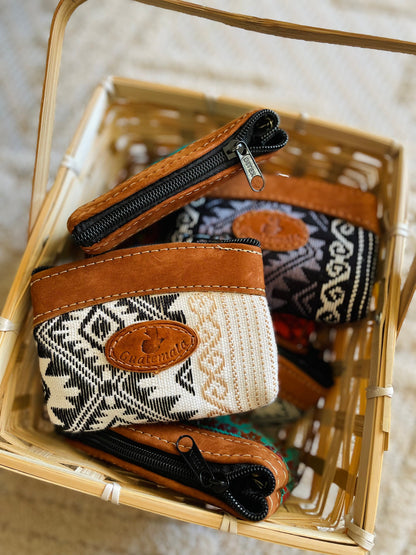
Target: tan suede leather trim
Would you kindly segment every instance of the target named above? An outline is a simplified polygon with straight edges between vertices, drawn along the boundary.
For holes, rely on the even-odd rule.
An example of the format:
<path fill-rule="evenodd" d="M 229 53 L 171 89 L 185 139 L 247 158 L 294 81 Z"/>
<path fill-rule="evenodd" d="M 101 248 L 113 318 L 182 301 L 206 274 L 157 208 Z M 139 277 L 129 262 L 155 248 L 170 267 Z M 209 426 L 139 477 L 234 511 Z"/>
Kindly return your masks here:
<path fill-rule="evenodd" d="M 331 183 L 306 177 L 298 178 L 263 173 L 266 184 L 262 192 L 254 192 L 246 186 L 244 175 L 236 174 L 219 187 L 210 190 L 207 196 L 225 198 L 260 200 L 265 200 L 285 203 L 321 212 L 330 216 L 341 218 L 355 225 L 360 226 L 379 235 L 380 231 L 380 225 L 377 216 L 377 197 L 371 193 L 343 185 Z"/>
<path fill-rule="evenodd" d="M 231 243 L 216 244 L 184 243 L 170 243 L 125 249 L 40 272 L 32 276 L 31 289 L 35 325 L 60 314 L 76 309 L 117 299 L 122 297 L 190 291 L 218 291 L 260 295 L 264 296 L 264 280 L 261 249 L 253 246 Z"/>
<path fill-rule="evenodd" d="M 259 240 L 263 249 L 282 252 L 286 252 L 297 249 L 305 245 L 309 239 L 309 232 L 307 227 L 303 221 L 278 211 L 268 210 L 251 210 L 236 217 L 232 224 L 232 230 L 235 236 L 240 238 L 247 237 L 252 237 Z"/>
<path fill-rule="evenodd" d="M 307 410 L 315 405 L 320 397 L 325 397 L 329 390 L 320 385 L 283 356 L 279 355 L 279 397 L 293 404 L 301 410 Z"/>
<path fill-rule="evenodd" d="M 218 507 L 238 518 L 242 519 L 241 515 L 237 513 L 230 507 L 220 500 L 201 491 L 172 480 L 133 464 L 129 463 L 102 451 L 86 445 L 78 441 L 67 439 L 68 442 L 78 449 L 96 458 L 117 466 L 133 473 L 145 479 L 177 492 L 184 496 L 190 497 Z M 275 512 L 279 505 L 280 501 L 277 489 L 272 495 L 266 498 L 269 508 L 266 518 Z"/>
<path fill-rule="evenodd" d="M 158 373 L 189 358 L 196 348 L 199 342 L 199 338 L 194 330 L 188 326 L 179 322 L 168 320 L 154 320 L 132 324 L 114 333 L 108 340 L 105 346 L 105 354 L 109 363 L 117 368 L 135 372 L 145 372 Z"/>
<path fill-rule="evenodd" d="M 252 440 L 232 436 L 199 428 L 186 423 L 178 424 L 146 424 L 145 426 L 135 425 L 113 428 L 114 431 L 139 443 L 159 449 L 172 454 L 177 454 L 176 441 L 180 435 L 191 435 L 195 441 L 204 458 L 210 462 L 235 464 L 239 463 L 256 464 L 262 464 L 271 470 L 276 480 L 276 488 L 279 489 L 287 484 L 289 477 L 287 467 L 283 459 L 261 444 Z"/>

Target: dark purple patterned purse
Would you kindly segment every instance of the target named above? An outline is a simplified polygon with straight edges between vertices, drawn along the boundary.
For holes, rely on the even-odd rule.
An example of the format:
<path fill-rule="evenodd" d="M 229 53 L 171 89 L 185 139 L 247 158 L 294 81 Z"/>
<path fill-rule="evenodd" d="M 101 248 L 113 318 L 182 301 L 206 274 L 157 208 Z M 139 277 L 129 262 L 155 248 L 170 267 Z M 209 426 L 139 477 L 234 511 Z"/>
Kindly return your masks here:
<path fill-rule="evenodd" d="M 194 201 L 179 212 L 168 240 L 177 241 L 195 241 L 216 238 L 226 239 L 248 237 L 255 237 L 262 245 L 267 299 L 271 309 L 313 320 L 331 323 L 339 323 L 358 320 L 366 315 L 370 302 L 378 243 L 378 223 L 376 217 L 376 199 L 371 194 L 347 187 L 323 182 L 275 176 L 266 176 L 266 188 L 260 193 L 256 194 L 238 187 L 237 177 L 222 188 L 218 195 Z"/>

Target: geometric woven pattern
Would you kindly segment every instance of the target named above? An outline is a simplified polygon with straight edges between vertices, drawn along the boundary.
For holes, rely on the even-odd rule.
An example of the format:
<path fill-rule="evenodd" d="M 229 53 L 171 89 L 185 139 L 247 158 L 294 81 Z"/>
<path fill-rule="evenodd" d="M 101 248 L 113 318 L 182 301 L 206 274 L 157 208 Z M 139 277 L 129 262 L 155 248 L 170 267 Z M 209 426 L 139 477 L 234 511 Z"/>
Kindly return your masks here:
<path fill-rule="evenodd" d="M 252 211 L 268 210 L 283 213 L 302 221 L 308 229 L 309 239 L 305 245 L 286 251 L 263 250 L 263 257 L 267 298 L 271 309 L 294 314 L 305 318 L 332 323 L 352 321 L 362 318 L 367 312 L 376 261 L 378 240 L 376 234 L 337 218 L 321 213 L 277 202 L 264 201 L 213 199 L 200 199 L 187 206 L 177 215 L 176 229 L 171 236 L 173 241 L 195 241 L 200 236 L 233 237 L 232 227 L 234 220 L 242 214 Z"/>
<path fill-rule="evenodd" d="M 37 343 L 46 404 L 52 423 L 70 432 L 97 430 L 109 427 L 134 423 L 159 422 L 194 419 L 248 411 L 271 402 L 278 394 L 277 357 L 270 317 L 264 297 L 243 294 L 186 292 L 180 293 L 125 298 L 72 311 L 50 319 L 35 328 L 34 333 Z M 174 364 L 158 373 L 125 371 L 110 364 L 105 354 L 106 343 L 116 332 L 139 322 L 148 322 L 161 320 L 189 325 L 198 337 L 199 342 L 195 350 L 186 360 Z"/>

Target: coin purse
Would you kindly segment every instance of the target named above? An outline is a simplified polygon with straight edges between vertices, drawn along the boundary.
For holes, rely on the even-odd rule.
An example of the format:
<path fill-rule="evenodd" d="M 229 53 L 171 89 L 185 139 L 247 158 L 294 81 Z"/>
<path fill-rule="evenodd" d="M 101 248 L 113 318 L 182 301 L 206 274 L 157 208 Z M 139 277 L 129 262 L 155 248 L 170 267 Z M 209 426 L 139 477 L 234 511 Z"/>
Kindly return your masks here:
<path fill-rule="evenodd" d="M 270 403 L 278 395 L 277 353 L 272 323 L 265 296 L 261 249 L 255 239 L 221 243 L 173 243 L 122 249 L 72 263 L 35 272 L 30 283 L 34 314 L 34 336 L 37 343 L 47 409 L 51 422 L 66 431 L 74 432 L 98 430 L 113 426 L 139 423 L 197 419 L 247 411 Z"/>
<path fill-rule="evenodd" d="M 76 244 L 89 254 L 99 254 L 114 248 L 139 231 L 158 221 L 163 217 L 193 200 L 202 196 L 212 188 L 244 170 L 246 187 L 255 191 L 261 190 L 264 186 L 264 181 L 257 162 L 264 160 L 286 144 L 288 138 L 286 132 L 279 128 L 279 117 L 274 111 L 267 109 L 260 109 L 245 114 L 217 130 L 157 162 L 131 178 L 119 184 L 110 191 L 80 207 L 68 219 L 68 228 Z"/>
<path fill-rule="evenodd" d="M 255 195 L 244 184 L 240 176 L 232 176 L 229 181 L 205 197 L 194 201 L 179 211 L 167 240 L 180 241 L 193 241 L 211 237 L 222 238 L 253 237 L 259 240 L 263 249 L 264 268 L 267 298 L 271 309 L 311 320 L 334 324 L 354 321 L 366 316 L 370 303 L 378 245 L 379 228 L 376 197 L 370 193 L 342 185 L 332 184 L 315 179 L 289 177 L 264 173 L 266 187 Z"/>
<path fill-rule="evenodd" d="M 221 508 L 232 515 L 245 520 L 258 521 L 268 517 L 284 502 L 297 482 L 298 452 L 295 448 L 283 450 L 250 423 L 243 420 L 238 415 L 220 417 L 189 423 L 133 425 L 95 432 L 71 435 L 68 439 L 77 448 L 92 456 L 110 463 L 185 495 Z"/>

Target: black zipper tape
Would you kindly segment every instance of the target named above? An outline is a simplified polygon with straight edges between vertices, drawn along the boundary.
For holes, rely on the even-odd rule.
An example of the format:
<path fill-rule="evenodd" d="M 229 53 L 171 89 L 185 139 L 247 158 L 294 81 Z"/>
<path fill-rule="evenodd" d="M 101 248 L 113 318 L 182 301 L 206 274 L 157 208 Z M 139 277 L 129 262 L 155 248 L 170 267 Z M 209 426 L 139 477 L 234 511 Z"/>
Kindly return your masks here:
<path fill-rule="evenodd" d="M 222 501 L 243 518 L 253 521 L 259 521 L 265 518 L 269 510 L 266 497 L 272 494 L 276 486 L 276 482 L 273 474 L 266 466 L 254 464 L 226 464 L 212 463 L 205 460 L 191 435 L 178 437 L 177 447 L 178 455 L 169 454 L 150 446 L 141 444 L 111 430 L 76 434 L 62 433 L 68 438 L 102 451 L 119 459 L 180 483 L 184 485 L 204 492 Z M 184 438 L 190 438 L 190 449 L 178 447 L 179 441 Z"/>

